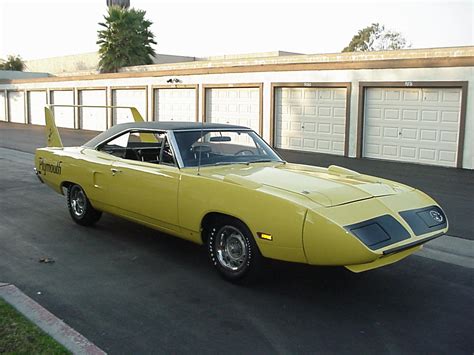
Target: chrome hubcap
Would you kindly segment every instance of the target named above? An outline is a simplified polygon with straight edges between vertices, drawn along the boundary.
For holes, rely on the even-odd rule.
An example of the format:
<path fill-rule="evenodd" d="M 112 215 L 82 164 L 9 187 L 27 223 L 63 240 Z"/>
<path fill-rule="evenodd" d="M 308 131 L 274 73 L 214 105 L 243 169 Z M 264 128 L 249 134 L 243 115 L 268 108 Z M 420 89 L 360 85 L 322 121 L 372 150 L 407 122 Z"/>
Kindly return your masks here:
<path fill-rule="evenodd" d="M 86 198 L 84 193 L 82 189 L 75 187 L 71 192 L 71 207 L 73 212 L 77 217 L 81 217 L 84 215 L 86 207 Z"/>
<path fill-rule="evenodd" d="M 233 271 L 237 271 L 242 268 L 247 260 L 248 254 L 247 245 L 244 237 L 238 229 L 232 226 L 224 226 L 217 232 L 216 249 L 217 259 L 222 266 Z"/>

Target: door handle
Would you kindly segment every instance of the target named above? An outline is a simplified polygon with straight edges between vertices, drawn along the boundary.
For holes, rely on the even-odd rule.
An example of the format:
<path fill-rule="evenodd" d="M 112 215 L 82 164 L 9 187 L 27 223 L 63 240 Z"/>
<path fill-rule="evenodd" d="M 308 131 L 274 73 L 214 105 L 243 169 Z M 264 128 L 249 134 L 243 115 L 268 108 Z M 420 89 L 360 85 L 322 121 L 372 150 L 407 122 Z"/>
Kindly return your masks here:
<path fill-rule="evenodd" d="M 110 169 L 113 176 L 117 175 L 115 174 L 121 172 L 121 170 L 114 168 L 112 168 Z"/>

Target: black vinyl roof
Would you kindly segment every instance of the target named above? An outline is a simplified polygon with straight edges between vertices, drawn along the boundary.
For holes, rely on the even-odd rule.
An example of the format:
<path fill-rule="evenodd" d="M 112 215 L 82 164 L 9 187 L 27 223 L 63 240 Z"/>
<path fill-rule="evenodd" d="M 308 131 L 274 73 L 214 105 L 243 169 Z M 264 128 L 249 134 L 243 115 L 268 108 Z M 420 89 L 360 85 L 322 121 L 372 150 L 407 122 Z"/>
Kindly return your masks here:
<path fill-rule="evenodd" d="M 225 124 L 213 123 L 188 122 L 170 121 L 165 121 L 161 122 L 155 121 L 150 122 L 132 122 L 115 125 L 106 131 L 103 132 L 82 146 L 92 148 L 112 137 L 117 135 L 121 132 L 138 129 L 136 130 L 145 129 L 149 130 L 174 131 L 197 130 L 203 129 L 204 130 L 249 130 L 250 128 L 241 126 Z"/>

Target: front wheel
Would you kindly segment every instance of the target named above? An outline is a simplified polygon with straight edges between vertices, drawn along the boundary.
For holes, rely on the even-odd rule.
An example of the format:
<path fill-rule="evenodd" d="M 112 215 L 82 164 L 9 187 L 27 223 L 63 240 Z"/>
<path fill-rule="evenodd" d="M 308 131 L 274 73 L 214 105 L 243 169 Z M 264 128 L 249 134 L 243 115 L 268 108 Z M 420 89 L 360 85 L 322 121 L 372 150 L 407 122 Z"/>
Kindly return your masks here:
<path fill-rule="evenodd" d="M 227 218 L 214 224 L 209 231 L 208 240 L 208 251 L 210 260 L 221 276 L 230 281 L 236 282 L 249 277 L 255 277 L 259 270 L 262 259 L 260 252 L 251 233 L 247 227 L 240 221 Z"/>
<path fill-rule="evenodd" d="M 90 202 L 82 188 L 78 185 L 73 184 L 68 187 L 67 192 L 67 204 L 69 212 L 73 220 L 78 224 L 84 226 L 92 226 L 101 218 L 102 212 L 97 210 L 93 208 Z"/>

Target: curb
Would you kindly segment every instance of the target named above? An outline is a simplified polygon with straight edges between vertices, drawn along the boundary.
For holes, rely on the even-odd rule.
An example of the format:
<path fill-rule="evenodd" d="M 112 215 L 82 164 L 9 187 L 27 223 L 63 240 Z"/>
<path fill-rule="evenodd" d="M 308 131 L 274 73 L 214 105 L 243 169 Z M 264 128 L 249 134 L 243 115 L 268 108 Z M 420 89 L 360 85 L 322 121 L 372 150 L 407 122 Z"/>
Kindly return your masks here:
<path fill-rule="evenodd" d="M 13 285 L 5 283 L 0 283 L 0 297 L 2 298 L 28 319 L 63 346 L 74 354 L 107 354 L 79 333 L 44 308 Z"/>
<path fill-rule="evenodd" d="M 450 236 L 447 235 L 425 244 L 421 250 L 414 254 L 423 257 L 460 266 L 465 267 L 470 269 L 474 269 L 474 241 Z"/>

